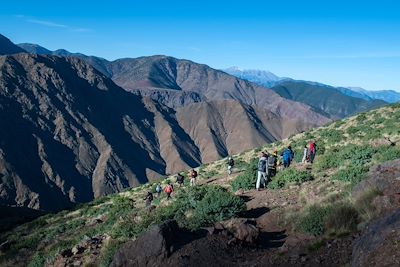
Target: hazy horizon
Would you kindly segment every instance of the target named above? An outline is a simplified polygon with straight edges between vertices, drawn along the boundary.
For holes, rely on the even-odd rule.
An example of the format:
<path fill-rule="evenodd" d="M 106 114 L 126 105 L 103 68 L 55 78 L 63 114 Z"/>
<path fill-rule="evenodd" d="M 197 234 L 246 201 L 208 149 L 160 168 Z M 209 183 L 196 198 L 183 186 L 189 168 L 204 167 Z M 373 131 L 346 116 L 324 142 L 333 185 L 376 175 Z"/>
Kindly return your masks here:
<path fill-rule="evenodd" d="M 179 1 L 168 2 L 156 1 L 149 3 L 127 1 L 109 2 L 73 1 L 55 8 L 51 1 L 25 1 L 23 5 L 15 2 L 4 3 L 0 14 L 0 32 L 16 43 L 36 43 L 50 50 L 61 49 L 102 57 L 112 61 L 117 58 L 147 56 L 160 54 L 187 59 L 219 69 L 237 66 L 242 69 L 256 69 L 269 71 L 281 77 L 320 82 L 333 86 L 360 87 L 370 90 L 391 90 L 400 91 L 400 81 L 397 77 L 400 67 L 400 5 L 393 1 L 337 1 L 333 3 L 286 1 L 278 3 L 274 1 L 226 1 L 194 3 Z"/>

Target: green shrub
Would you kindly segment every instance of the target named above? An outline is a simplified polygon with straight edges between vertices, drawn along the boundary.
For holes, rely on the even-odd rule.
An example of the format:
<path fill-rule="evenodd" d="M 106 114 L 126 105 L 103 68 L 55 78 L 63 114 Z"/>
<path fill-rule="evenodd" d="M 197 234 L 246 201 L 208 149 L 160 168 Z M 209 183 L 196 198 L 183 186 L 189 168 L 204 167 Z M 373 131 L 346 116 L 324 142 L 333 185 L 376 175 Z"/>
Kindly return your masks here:
<path fill-rule="evenodd" d="M 247 163 L 241 159 L 237 159 L 235 160 L 235 164 L 234 168 L 239 170 L 246 169 L 246 168 L 248 165 L 248 163 Z"/>
<path fill-rule="evenodd" d="M 317 156 L 313 165 L 313 169 L 317 171 L 327 170 L 328 169 L 332 168 L 336 168 L 342 165 L 345 159 L 338 157 L 337 153 L 333 152 L 330 152 L 328 153 L 323 154 L 325 155 Z"/>
<path fill-rule="evenodd" d="M 209 186 L 203 186 L 201 187 L 196 187 L 186 188 L 178 192 L 175 202 L 172 203 L 169 214 L 173 216 L 178 222 L 182 226 L 192 229 L 196 229 L 202 226 L 208 226 L 214 222 L 233 217 L 234 215 L 243 210 L 245 206 L 243 200 L 236 196 L 230 193 L 225 189 L 221 187 Z"/>
<path fill-rule="evenodd" d="M 367 117 L 365 113 L 361 113 L 356 117 L 356 121 L 359 122 L 365 122 L 367 119 Z"/>
<path fill-rule="evenodd" d="M 239 190 L 240 189 L 248 190 L 249 189 L 255 188 L 256 178 L 256 171 L 250 170 L 252 171 L 247 170 L 235 178 L 232 183 L 232 190 L 235 191 Z"/>
<path fill-rule="evenodd" d="M 250 161 L 250 163 L 246 163 L 244 171 L 234 179 L 231 185 L 233 191 L 236 191 L 240 189 L 244 189 L 246 190 L 250 189 L 255 188 L 257 170 L 258 158 L 255 158 Z"/>
<path fill-rule="evenodd" d="M 114 221 L 120 217 L 120 216 L 124 216 L 128 215 L 137 210 L 132 200 L 126 197 L 122 196 L 118 196 L 113 199 L 113 203 L 110 207 L 108 214 L 108 221 Z"/>
<path fill-rule="evenodd" d="M 35 253 L 28 265 L 28 267 L 41 267 L 45 265 L 46 261 L 46 259 L 44 255 L 37 253 Z"/>
<path fill-rule="evenodd" d="M 373 219 L 377 216 L 376 209 L 373 204 L 372 205 L 374 199 L 378 196 L 382 195 L 381 191 L 375 188 L 372 188 L 367 190 L 355 200 L 354 205 L 355 207 L 358 211 L 362 220 L 367 222 Z"/>
<path fill-rule="evenodd" d="M 345 139 L 344 135 L 343 137 L 343 133 L 341 130 L 331 129 L 325 129 L 320 131 L 320 137 L 328 143 L 330 144 L 337 143 Z"/>
<path fill-rule="evenodd" d="M 365 135 L 361 138 L 364 140 L 372 140 L 380 138 L 382 135 L 382 129 L 378 128 L 367 127 L 369 128 L 367 129 L 366 130 Z"/>
<path fill-rule="evenodd" d="M 363 136 L 361 135 L 365 132 L 364 129 L 365 131 L 365 126 L 361 125 L 363 126 L 358 125 L 356 126 L 352 126 L 348 128 L 347 129 L 347 134 L 348 134 L 352 137 L 356 137 Z"/>
<path fill-rule="evenodd" d="M 325 223 L 327 231 L 338 234 L 343 233 L 347 233 L 352 232 L 357 229 L 358 220 L 359 216 L 357 211 L 352 205 L 345 203 L 341 204 L 333 205 L 325 219 Z"/>
<path fill-rule="evenodd" d="M 331 177 L 333 180 L 337 180 L 346 182 L 350 182 L 353 186 L 354 185 L 358 183 L 364 179 L 367 171 L 368 171 L 368 168 L 364 166 L 359 166 L 358 165 L 354 166 L 346 167 L 345 169 L 341 169 L 337 172 Z"/>
<path fill-rule="evenodd" d="M 105 247 L 102 248 L 100 258 L 100 267 L 109 267 L 113 259 L 114 255 L 121 245 L 123 243 L 117 240 L 110 240 Z"/>
<path fill-rule="evenodd" d="M 362 145 L 360 146 L 351 144 L 341 148 L 338 152 L 337 156 L 344 159 L 349 160 L 352 165 L 362 165 L 368 163 L 376 152 L 376 149 L 370 146 L 366 145 Z"/>
<path fill-rule="evenodd" d="M 312 235 L 317 236 L 324 234 L 326 229 L 325 226 L 325 219 L 328 214 L 330 210 L 330 207 L 318 206 L 319 205 L 314 205 L 309 207 L 304 215 L 300 217 L 300 220 L 298 226 L 299 229 L 304 232 Z"/>
<path fill-rule="evenodd" d="M 273 189 L 277 189 L 282 188 L 287 185 L 292 183 L 299 184 L 303 183 L 303 182 L 312 180 L 313 178 L 310 172 L 306 171 L 300 171 L 293 168 L 287 168 L 283 170 L 279 172 L 278 172 L 276 176 L 272 178 L 272 181 L 268 184 L 268 188 Z"/>
<path fill-rule="evenodd" d="M 378 152 L 375 156 L 375 158 L 378 162 L 382 163 L 383 162 L 392 160 L 396 159 L 400 159 L 400 148 L 393 146 L 381 146 L 380 148 L 379 146 Z"/>

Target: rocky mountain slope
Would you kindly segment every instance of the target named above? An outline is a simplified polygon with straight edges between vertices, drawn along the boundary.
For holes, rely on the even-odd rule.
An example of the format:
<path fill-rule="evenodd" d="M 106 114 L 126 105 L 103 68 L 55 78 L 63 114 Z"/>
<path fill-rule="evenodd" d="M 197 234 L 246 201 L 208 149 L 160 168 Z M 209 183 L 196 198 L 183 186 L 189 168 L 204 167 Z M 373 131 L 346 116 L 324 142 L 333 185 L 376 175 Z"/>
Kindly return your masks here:
<path fill-rule="evenodd" d="M 236 163 L 233 176 L 226 176 L 226 158 L 197 168 L 200 175 L 198 187 L 189 188 L 187 179 L 183 188 L 176 187 L 172 200 L 167 200 L 164 194 L 154 200 L 152 207 L 146 209 L 143 198 L 147 191 L 153 191 L 156 183 L 149 183 L 122 193 L 101 198 L 72 210 L 42 217 L 0 235 L 1 246 L 0 263 L 4 266 L 32 265 L 37 266 L 93 265 L 100 266 L 124 266 L 128 262 L 157 262 L 169 266 L 196 266 L 237 264 L 248 266 L 262 265 L 279 266 L 374 266 L 378 263 L 388 266 L 395 266 L 399 262 L 397 226 L 400 222 L 398 195 L 400 188 L 399 180 L 400 105 L 394 105 L 359 115 L 270 144 L 234 156 Z M 266 189 L 259 191 L 254 190 L 255 176 L 254 169 L 260 151 L 281 150 L 290 143 L 297 154 L 293 166 L 286 170 L 279 170 Z M 313 165 L 300 163 L 302 147 L 311 139 L 317 142 L 317 157 Z M 171 176 L 159 182 L 164 186 L 176 180 Z M 157 227 L 152 226 L 168 219 L 174 219 Z M 236 219 L 228 219 L 233 216 L 241 217 Z M 141 251 L 133 256 L 132 251 Z M 245 202 L 245 212 L 241 210 Z"/>

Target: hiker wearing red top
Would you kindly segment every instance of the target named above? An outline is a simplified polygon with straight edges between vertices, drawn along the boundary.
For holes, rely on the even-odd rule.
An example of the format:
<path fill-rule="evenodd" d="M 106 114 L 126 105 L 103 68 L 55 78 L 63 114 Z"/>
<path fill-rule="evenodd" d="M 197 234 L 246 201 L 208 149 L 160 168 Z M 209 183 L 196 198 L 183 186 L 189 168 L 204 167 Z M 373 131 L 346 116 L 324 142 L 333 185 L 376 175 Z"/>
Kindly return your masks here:
<path fill-rule="evenodd" d="M 314 163 L 313 162 L 315 158 L 316 150 L 316 145 L 314 141 L 312 141 L 309 145 L 309 157 L 310 163 Z"/>
<path fill-rule="evenodd" d="M 195 186 L 196 184 L 197 175 L 198 175 L 196 171 L 193 169 L 192 168 L 192 172 L 191 170 L 189 177 L 190 175 L 190 186 Z"/>
<path fill-rule="evenodd" d="M 171 184 L 169 182 L 166 187 L 165 186 L 164 191 L 167 195 L 167 199 L 170 199 L 171 197 L 171 193 L 173 192 L 173 188 Z"/>

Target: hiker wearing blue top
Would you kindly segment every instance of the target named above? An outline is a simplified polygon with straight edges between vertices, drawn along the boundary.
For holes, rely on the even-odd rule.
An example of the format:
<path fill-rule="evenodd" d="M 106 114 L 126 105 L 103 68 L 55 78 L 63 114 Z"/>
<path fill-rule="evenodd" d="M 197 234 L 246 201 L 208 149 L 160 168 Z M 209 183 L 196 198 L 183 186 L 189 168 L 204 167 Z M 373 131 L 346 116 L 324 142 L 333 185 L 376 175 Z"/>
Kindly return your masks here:
<path fill-rule="evenodd" d="M 267 154 L 263 152 L 259 160 L 257 170 L 257 175 L 256 188 L 259 192 L 260 188 L 260 184 L 263 183 L 265 189 L 266 184 L 266 180 L 267 164 L 268 156 Z"/>
<path fill-rule="evenodd" d="M 294 153 L 290 145 L 281 153 L 281 154 L 283 162 L 284 168 L 286 168 L 290 166 L 290 164 L 294 157 Z"/>

